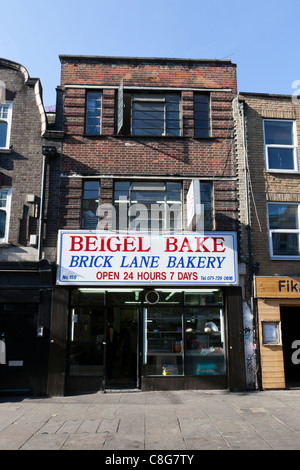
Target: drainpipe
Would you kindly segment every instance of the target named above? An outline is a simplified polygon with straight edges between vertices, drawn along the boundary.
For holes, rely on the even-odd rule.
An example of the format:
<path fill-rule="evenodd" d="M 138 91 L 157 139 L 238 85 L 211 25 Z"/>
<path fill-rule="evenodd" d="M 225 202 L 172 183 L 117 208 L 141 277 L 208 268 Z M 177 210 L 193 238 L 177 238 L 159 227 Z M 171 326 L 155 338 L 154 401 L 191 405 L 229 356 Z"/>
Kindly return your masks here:
<path fill-rule="evenodd" d="M 43 154 L 42 174 L 41 189 L 40 203 L 39 224 L 38 246 L 38 260 L 40 261 L 42 258 L 42 245 L 43 231 L 44 209 L 45 191 L 46 169 L 47 159 L 46 155 Z"/>
<path fill-rule="evenodd" d="M 259 346 L 258 335 L 258 321 L 257 310 L 254 305 L 253 284 L 253 275 L 252 252 L 251 232 L 250 217 L 249 199 L 248 180 L 248 165 L 247 161 L 246 140 L 245 118 L 245 114 L 244 103 L 240 103 L 240 108 L 242 119 L 242 125 L 243 129 L 242 133 L 243 137 L 244 170 L 244 175 L 246 198 L 246 226 L 248 238 L 248 249 L 249 269 L 250 291 L 250 308 L 254 318 L 253 323 L 254 328 L 255 326 L 255 333 L 254 338 L 256 345 L 256 351 L 254 354 L 256 362 L 256 368 L 258 384 L 259 388 L 261 388 L 261 379 Z"/>
<path fill-rule="evenodd" d="M 41 192 L 40 201 L 39 227 L 38 246 L 38 258 L 39 262 L 42 259 L 43 233 L 44 211 L 46 182 L 47 157 L 55 157 L 57 154 L 57 150 L 55 146 L 42 146 L 43 161 L 42 170 Z"/>
<path fill-rule="evenodd" d="M 244 103 L 240 103 L 240 108 L 242 117 L 243 137 L 243 143 L 244 165 L 244 178 L 245 182 L 246 202 L 246 226 L 248 237 L 248 250 L 249 268 L 250 290 L 251 311 L 253 311 L 253 289 L 252 284 L 253 280 L 252 259 L 251 231 L 250 222 L 249 198 L 248 183 L 248 172 L 247 157 L 245 139 L 246 132 L 245 129 Z"/>

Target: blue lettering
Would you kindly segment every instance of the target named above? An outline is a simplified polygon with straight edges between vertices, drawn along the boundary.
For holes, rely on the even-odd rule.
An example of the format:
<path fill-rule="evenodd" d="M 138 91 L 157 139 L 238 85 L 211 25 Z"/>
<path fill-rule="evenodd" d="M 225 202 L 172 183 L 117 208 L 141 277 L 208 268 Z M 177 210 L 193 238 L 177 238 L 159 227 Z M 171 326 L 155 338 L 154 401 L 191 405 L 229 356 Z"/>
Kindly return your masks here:
<path fill-rule="evenodd" d="M 190 268 L 195 268 L 193 261 L 197 258 L 195 256 L 193 257 L 189 256 L 188 259 L 187 266 L 185 267 Z"/>
<path fill-rule="evenodd" d="M 199 256 L 198 259 L 198 263 L 197 268 L 205 268 L 205 264 L 206 258 L 201 256 Z"/>
<path fill-rule="evenodd" d="M 225 257 L 219 258 L 221 257 L 218 257 L 216 258 L 219 264 L 218 264 L 217 268 L 221 268 L 221 266 L 225 259 Z"/>
<path fill-rule="evenodd" d="M 211 265 L 212 268 L 214 268 L 215 257 L 208 257 L 207 266 L 208 269 Z"/>
<path fill-rule="evenodd" d="M 176 261 L 176 257 L 174 256 L 169 256 L 169 260 L 168 263 L 167 268 L 174 268 L 175 266 Z"/>
<path fill-rule="evenodd" d="M 73 255 L 71 259 L 71 263 L 70 263 L 69 267 L 76 267 L 78 265 L 79 257 L 80 256 L 75 256 Z"/>
<path fill-rule="evenodd" d="M 156 268 L 160 265 L 159 264 L 160 257 L 156 256 L 152 256 L 151 265 L 150 267 L 152 268 Z"/>
<path fill-rule="evenodd" d="M 105 261 L 104 259 L 103 267 L 112 267 L 112 266 L 110 262 L 110 260 L 114 257 L 112 256 L 105 256 Z"/>
<path fill-rule="evenodd" d="M 85 268 L 98 267 L 96 268 L 103 267 L 112 267 L 111 262 L 111 258 L 112 260 L 113 256 L 96 256 L 98 257 L 93 256 L 89 257 L 90 256 L 78 256 L 72 255 L 69 267 L 76 267 L 80 268 L 85 267 Z"/>
<path fill-rule="evenodd" d="M 224 257 L 215 257 L 211 256 L 207 257 L 203 256 L 188 256 L 186 260 L 183 256 L 178 258 L 175 256 L 169 256 L 168 263 L 166 267 L 169 268 L 183 268 L 202 269 L 207 268 L 220 269 L 223 263 L 226 258 Z"/>

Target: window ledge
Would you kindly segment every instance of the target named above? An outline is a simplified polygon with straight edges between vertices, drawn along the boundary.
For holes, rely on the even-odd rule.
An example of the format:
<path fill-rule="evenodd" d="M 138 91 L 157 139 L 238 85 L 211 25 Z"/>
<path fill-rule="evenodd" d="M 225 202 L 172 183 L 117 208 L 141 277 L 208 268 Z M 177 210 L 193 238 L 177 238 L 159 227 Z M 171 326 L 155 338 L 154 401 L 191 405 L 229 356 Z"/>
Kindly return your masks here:
<path fill-rule="evenodd" d="M 12 149 L 0 148 L 0 153 L 2 153 L 9 154 L 13 152 L 13 151 Z"/>
<path fill-rule="evenodd" d="M 12 245 L 11 243 L 1 242 L 0 243 L 0 248 L 8 248 L 12 246 Z"/>
<path fill-rule="evenodd" d="M 209 137 L 205 137 L 187 136 L 189 135 L 183 136 L 151 136 L 143 135 L 139 136 L 133 135 L 108 134 L 92 135 L 94 134 L 83 134 L 84 139 L 85 138 L 92 139 L 99 139 L 108 137 L 124 139 L 130 139 L 135 140 L 140 139 L 163 140 L 167 139 L 176 140 L 180 139 L 183 140 L 190 139 L 202 141 L 212 141 L 217 139 L 217 137 L 207 136 Z"/>
<path fill-rule="evenodd" d="M 299 174 L 299 169 L 294 170 L 290 170 L 274 169 L 268 169 L 267 168 L 266 173 L 270 173 L 281 174 L 281 173 L 286 174 Z"/>

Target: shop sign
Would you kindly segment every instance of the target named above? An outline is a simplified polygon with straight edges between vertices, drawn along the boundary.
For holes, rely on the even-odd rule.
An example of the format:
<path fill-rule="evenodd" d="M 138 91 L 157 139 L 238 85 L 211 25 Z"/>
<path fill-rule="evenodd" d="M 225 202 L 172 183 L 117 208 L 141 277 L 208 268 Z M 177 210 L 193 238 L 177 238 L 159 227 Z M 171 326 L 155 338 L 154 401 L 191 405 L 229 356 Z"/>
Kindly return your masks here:
<path fill-rule="evenodd" d="M 269 277 L 257 276 L 255 279 L 255 289 L 256 297 L 261 298 L 300 298 L 300 278 L 288 277 Z"/>
<path fill-rule="evenodd" d="M 203 227 L 204 221 L 203 217 L 204 215 L 204 211 L 201 205 L 200 186 L 200 180 L 192 180 L 187 194 L 186 204 L 187 222 L 187 226 L 188 230 L 192 230 L 194 226 L 200 231 Z"/>
<path fill-rule="evenodd" d="M 237 243 L 235 232 L 208 232 L 201 234 L 197 232 L 185 232 L 177 234 L 164 234 L 135 232 L 125 233 L 118 233 L 106 231 L 63 231 L 59 231 L 57 269 L 57 284 L 72 285 L 122 285 L 126 284 L 145 285 L 153 284 L 160 285 L 238 285 Z"/>

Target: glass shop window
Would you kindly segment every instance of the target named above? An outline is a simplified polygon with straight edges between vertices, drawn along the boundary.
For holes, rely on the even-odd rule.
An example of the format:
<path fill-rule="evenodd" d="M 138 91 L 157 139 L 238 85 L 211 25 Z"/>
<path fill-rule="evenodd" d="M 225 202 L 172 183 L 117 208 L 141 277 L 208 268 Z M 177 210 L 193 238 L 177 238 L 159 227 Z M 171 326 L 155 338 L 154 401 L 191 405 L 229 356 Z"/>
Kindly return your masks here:
<path fill-rule="evenodd" d="M 175 290 L 171 291 L 163 290 L 159 291 L 159 303 L 144 308 L 143 369 L 144 374 L 157 376 L 178 375 L 194 376 L 207 375 L 226 375 L 225 335 L 222 291 L 218 289 L 206 289 L 198 292 L 192 291 L 181 292 Z M 184 295 L 184 308 L 182 303 Z"/>

